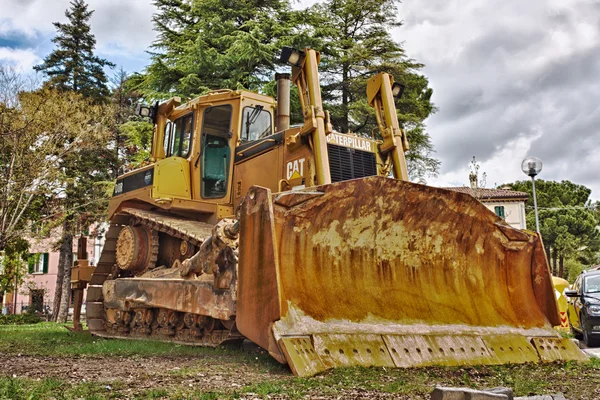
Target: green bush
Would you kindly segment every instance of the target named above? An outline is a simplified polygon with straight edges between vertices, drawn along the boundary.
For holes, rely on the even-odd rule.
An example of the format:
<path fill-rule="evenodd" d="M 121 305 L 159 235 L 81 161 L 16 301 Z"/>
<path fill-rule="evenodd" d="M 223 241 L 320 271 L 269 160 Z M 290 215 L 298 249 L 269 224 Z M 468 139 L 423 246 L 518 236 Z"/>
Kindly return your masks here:
<path fill-rule="evenodd" d="M 41 318 L 35 315 L 28 313 L 24 314 L 12 315 L 0 315 L 0 325 L 14 325 L 31 324 L 35 324 L 41 322 L 42 320 Z"/>

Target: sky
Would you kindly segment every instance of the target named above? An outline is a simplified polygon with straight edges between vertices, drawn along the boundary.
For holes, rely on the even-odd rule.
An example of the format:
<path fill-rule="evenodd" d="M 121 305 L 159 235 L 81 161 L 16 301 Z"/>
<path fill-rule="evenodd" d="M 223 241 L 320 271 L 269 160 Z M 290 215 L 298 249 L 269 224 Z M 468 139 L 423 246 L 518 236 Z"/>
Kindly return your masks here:
<path fill-rule="evenodd" d="M 600 0 L 491 0 L 481 1 L 445 0 L 403 0 L 398 11 L 405 25 L 392 31 L 393 38 L 403 43 L 407 56 L 426 65 L 421 72 L 428 77 L 434 92 L 432 99 L 438 110 L 426 123 L 441 166 L 439 177 L 428 177 L 426 183 L 437 186 L 468 186 L 469 164 L 474 155 L 480 164 L 480 174 L 486 173 L 486 187 L 492 188 L 507 182 L 529 179 L 521 170 L 521 161 L 529 155 L 540 158 L 545 166 L 537 178 L 549 180 L 568 180 L 591 188 L 593 200 L 600 200 L 600 137 Z M 147 51 L 154 38 L 151 19 L 154 9 L 150 0 L 88 0 L 89 8 L 96 10 L 91 19 L 91 28 L 97 39 L 97 54 L 129 72 L 140 71 L 148 64 Z M 52 22 L 64 22 L 68 0 L 0 0 L 0 64 L 10 64 L 27 72 L 53 49 L 52 38 L 56 32 Z M 295 2 L 296 8 L 311 4 L 314 0 Z"/>

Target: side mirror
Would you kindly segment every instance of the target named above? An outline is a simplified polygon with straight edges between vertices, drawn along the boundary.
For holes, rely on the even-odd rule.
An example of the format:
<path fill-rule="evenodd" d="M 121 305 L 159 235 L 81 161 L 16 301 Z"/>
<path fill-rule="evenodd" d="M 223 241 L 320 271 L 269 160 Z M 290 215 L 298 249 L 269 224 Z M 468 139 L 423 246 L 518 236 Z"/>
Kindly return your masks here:
<path fill-rule="evenodd" d="M 563 292 L 566 297 L 579 297 L 579 296 L 576 290 L 566 290 Z"/>

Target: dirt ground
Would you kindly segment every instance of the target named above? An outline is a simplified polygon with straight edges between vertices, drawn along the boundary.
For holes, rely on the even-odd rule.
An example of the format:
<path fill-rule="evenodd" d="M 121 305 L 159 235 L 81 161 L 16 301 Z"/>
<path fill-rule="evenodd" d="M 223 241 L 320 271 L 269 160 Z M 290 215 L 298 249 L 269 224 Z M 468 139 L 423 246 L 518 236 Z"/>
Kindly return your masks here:
<path fill-rule="evenodd" d="M 55 378 L 74 384 L 85 382 L 102 382 L 108 384 L 118 381 L 128 389 L 138 392 L 151 388 L 178 387 L 187 386 L 196 390 L 222 392 L 271 379 L 291 377 L 291 373 L 257 372 L 256 368 L 237 363 L 231 363 L 211 357 L 163 357 L 113 357 L 91 356 L 82 357 L 74 356 L 63 357 L 49 356 L 11 355 L 0 354 L 3 366 L 3 375 L 30 379 Z"/>
<path fill-rule="evenodd" d="M 38 380 L 53 378 L 75 385 L 90 382 L 102 382 L 104 388 L 103 395 L 112 398 L 147 398 L 149 390 L 165 389 L 168 394 L 158 398 L 188 398 L 181 392 L 206 393 L 217 393 L 215 398 L 220 398 L 219 393 L 234 393 L 249 385 L 281 380 L 294 379 L 290 371 L 272 372 L 257 372 L 255 366 L 234 364 L 218 359 L 206 359 L 200 360 L 196 357 L 126 357 L 72 357 L 13 355 L 0 354 L 0 358 L 5 366 L 1 375 Z M 334 395 L 324 395 L 317 389 L 301 396 L 312 400 L 347 399 L 411 399 L 415 396 L 393 393 L 386 393 L 358 388 L 343 389 Z M 234 397 L 241 399 L 289 399 L 289 395 L 285 393 L 269 394 L 247 392 Z"/>
<path fill-rule="evenodd" d="M 211 400 L 225 398 L 252 399 L 260 398 L 277 399 L 428 399 L 435 385 L 481 389 L 499 386 L 511 387 L 518 396 L 563 393 L 570 400 L 600 399 L 600 362 L 597 358 L 585 363 L 559 362 L 544 364 L 524 364 L 495 366 L 396 368 L 340 368 L 307 378 L 294 377 L 287 366 L 282 366 L 255 345 L 232 345 L 209 349 L 152 342 L 99 339 L 88 335 L 72 334 L 60 326 L 48 323 L 44 325 L 0 328 L 0 398 L 52 398 L 77 399 L 81 398 L 110 399 L 166 398 Z"/>

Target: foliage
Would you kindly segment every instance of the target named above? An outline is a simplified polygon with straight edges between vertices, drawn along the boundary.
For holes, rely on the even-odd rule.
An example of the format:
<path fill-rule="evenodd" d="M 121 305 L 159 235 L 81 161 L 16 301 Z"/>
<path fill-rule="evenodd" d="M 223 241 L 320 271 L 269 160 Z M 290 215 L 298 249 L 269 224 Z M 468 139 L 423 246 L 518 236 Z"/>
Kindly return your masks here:
<path fill-rule="evenodd" d="M 125 145 L 123 150 L 124 154 L 125 169 L 130 170 L 141 167 L 149 159 L 151 148 L 153 132 L 153 125 L 147 121 L 136 121 L 132 120 L 120 125 L 119 130 L 120 134 L 125 138 Z"/>
<path fill-rule="evenodd" d="M 48 88 L 44 88 L 34 92 L 21 92 L 18 97 L 18 106 L 10 108 L 0 104 L 0 251 L 14 238 L 24 237 L 29 227 L 27 221 L 45 219 L 57 211 L 57 200 L 64 197 L 66 190 L 63 183 L 66 179 L 64 174 L 68 164 L 85 163 L 89 166 L 88 175 L 71 178 L 72 184 L 85 192 L 86 199 L 94 190 L 95 184 L 91 184 L 90 175 L 95 176 L 94 169 L 102 158 L 102 150 L 105 146 L 106 132 L 102 125 L 102 107 L 93 105 L 75 93 L 62 93 Z M 79 202 L 73 207 L 81 207 Z"/>
<path fill-rule="evenodd" d="M 575 258 L 567 258 L 565 261 L 565 266 L 564 266 L 566 273 L 566 278 L 570 282 L 574 282 L 578 275 L 591 264 L 586 265 L 581 262 Z"/>
<path fill-rule="evenodd" d="M 47 86 L 36 91 L 18 93 L 16 107 L 0 106 L 0 251 L 12 240 L 28 236 L 31 232 L 30 222 L 35 221 L 39 230 L 45 231 L 62 224 L 63 234 L 78 229 L 82 230 L 88 225 L 103 218 L 106 212 L 108 187 L 112 186 L 111 166 L 114 156 L 108 145 L 112 120 L 106 106 L 93 104 L 91 99 L 85 99 L 77 93 L 58 91 Z"/>
<path fill-rule="evenodd" d="M 32 324 L 36 324 L 42 321 L 40 317 L 30 313 L 26 313 L 24 314 L 16 314 L 4 315 L 0 314 L 0 325 L 15 325 Z"/>
<path fill-rule="evenodd" d="M 125 172 L 140 167 L 149 157 L 151 148 L 153 131 L 153 125 L 146 119 L 140 117 L 135 114 L 135 107 L 141 100 L 141 95 L 133 86 L 131 78 L 128 73 L 121 68 L 115 75 L 112 80 L 114 87 L 111 98 L 114 109 L 116 126 L 115 136 L 116 146 L 118 150 L 118 161 L 120 172 Z"/>
<path fill-rule="evenodd" d="M 397 11 L 398 0 L 328 0 L 309 9 L 309 22 L 317 39 L 313 46 L 321 52 L 322 59 L 320 67 L 323 83 L 322 91 L 325 104 L 330 113 L 334 128 L 342 132 L 352 131 L 368 136 L 379 136 L 373 110 L 367 103 L 366 92 L 366 81 L 379 72 L 387 72 L 406 87 L 403 96 L 397 103 L 398 117 L 401 126 L 406 132 L 411 148 L 406 154 L 411 179 L 437 174 L 440 162 L 433 157 L 434 149 L 424 123 L 425 119 L 436 110 L 431 100 L 432 92 L 426 77 L 418 72 L 424 65 L 406 57 L 403 47 L 391 37 L 390 30 L 402 26 Z"/>
<path fill-rule="evenodd" d="M 105 215 L 108 196 L 117 167 L 118 157 L 115 140 L 110 147 L 111 134 L 116 132 L 114 116 L 108 108 L 93 108 L 91 104 L 81 103 L 56 115 L 61 118 L 72 113 L 90 117 L 88 125 L 90 138 L 99 138 L 90 146 L 82 146 L 72 137 L 77 134 L 78 127 L 64 129 L 68 136 L 58 141 L 59 145 L 76 149 L 57 159 L 59 175 L 55 178 L 58 186 L 53 198 L 59 198 L 62 209 L 59 218 L 55 218 L 54 222 L 62 225 L 62 234 L 57 279 L 57 289 L 54 301 L 54 319 L 66 320 L 70 290 L 68 275 L 72 262 L 72 239 L 75 232 L 85 230 L 86 226 L 101 219 Z M 108 80 L 103 68 L 107 66 L 114 67 L 112 63 L 94 55 L 95 38 L 90 29 L 89 21 L 94 11 L 90 11 L 84 0 L 72 0 L 65 14 L 69 21 L 65 24 L 56 22 L 57 35 L 52 41 L 58 46 L 45 58 L 43 63 L 33 68 L 42 72 L 49 78 L 44 87 L 52 88 L 78 96 L 97 104 L 106 104 L 109 99 Z"/>
<path fill-rule="evenodd" d="M 551 262 L 554 274 L 564 277 L 572 277 L 585 266 L 589 266 L 598 263 L 598 251 L 600 251 L 600 232 L 598 228 L 600 220 L 589 199 L 591 192 L 589 188 L 565 180 L 560 182 L 536 180 L 536 190 L 539 213 L 540 229 L 548 257 Z M 532 181 L 518 181 L 509 185 L 512 189 L 529 193 L 527 205 L 527 227 L 535 227 L 535 216 L 533 204 Z M 565 260 L 570 260 L 566 269 Z"/>
<path fill-rule="evenodd" d="M 96 42 L 94 35 L 90 31 L 89 20 L 94 11 L 89 11 L 87 5 L 84 0 L 73 0 L 65 14 L 70 22 L 65 24 L 57 22 L 53 23 L 59 33 L 51 40 L 58 46 L 45 58 L 43 63 L 33 68 L 47 75 L 49 79 L 48 84 L 57 89 L 77 92 L 98 102 L 105 100 L 109 93 L 107 85 L 107 77 L 103 70 L 105 66 L 113 67 L 113 63 L 94 55 L 94 49 Z"/>
<path fill-rule="evenodd" d="M 184 99 L 194 97 L 210 90 L 224 88 L 237 89 L 242 88 L 274 94 L 274 85 L 271 77 L 277 67 L 272 63 L 282 46 L 311 47 L 321 51 L 321 64 L 324 104 L 331 114 L 334 127 L 341 132 L 352 131 L 370 137 L 377 127 L 372 108 L 367 103 L 365 91 L 367 79 L 380 71 L 389 72 L 406 86 L 404 97 L 398 104 L 398 116 L 402 127 L 406 132 L 411 147 L 406 155 L 411 179 L 437 174 L 440 163 L 433 155 L 434 149 L 423 121 L 436 110 L 430 100 L 432 94 L 427 78 L 418 72 L 424 65 L 406 57 L 402 46 L 391 38 L 390 30 L 401 25 L 397 15 L 397 0 L 330 0 L 301 11 L 291 11 L 287 0 L 245 0 L 241 1 L 221 0 L 155 0 L 158 11 L 154 18 L 158 38 L 153 47 L 152 60 L 145 73 L 132 76 L 131 82 L 147 99 L 165 99 L 177 95 Z M 301 110 L 292 102 L 292 122 L 300 122 Z M 298 96 L 292 88 L 292 101 Z"/>
<path fill-rule="evenodd" d="M 24 282 L 24 277 L 27 273 L 27 263 L 28 259 L 29 243 L 20 237 L 12 237 L 6 244 L 4 247 L 3 254 L 0 254 L 0 294 L 14 291 Z"/>
<path fill-rule="evenodd" d="M 145 74 L 135 76 L 136 87 L 149 99 L 164 99 L 180 95 L 183 99 L 195 97 L 211 89 L 240 88 L 258 90 L 266 80 L 270 80 L 273 69 L 274 54 L 281 48 L 282 44 L 291 33 L 289 4 L 287 0 L 155 0 L 154 3 L 158 10 L 153 19 L 158 38 L 152 46 L 151 61 Z"/>

